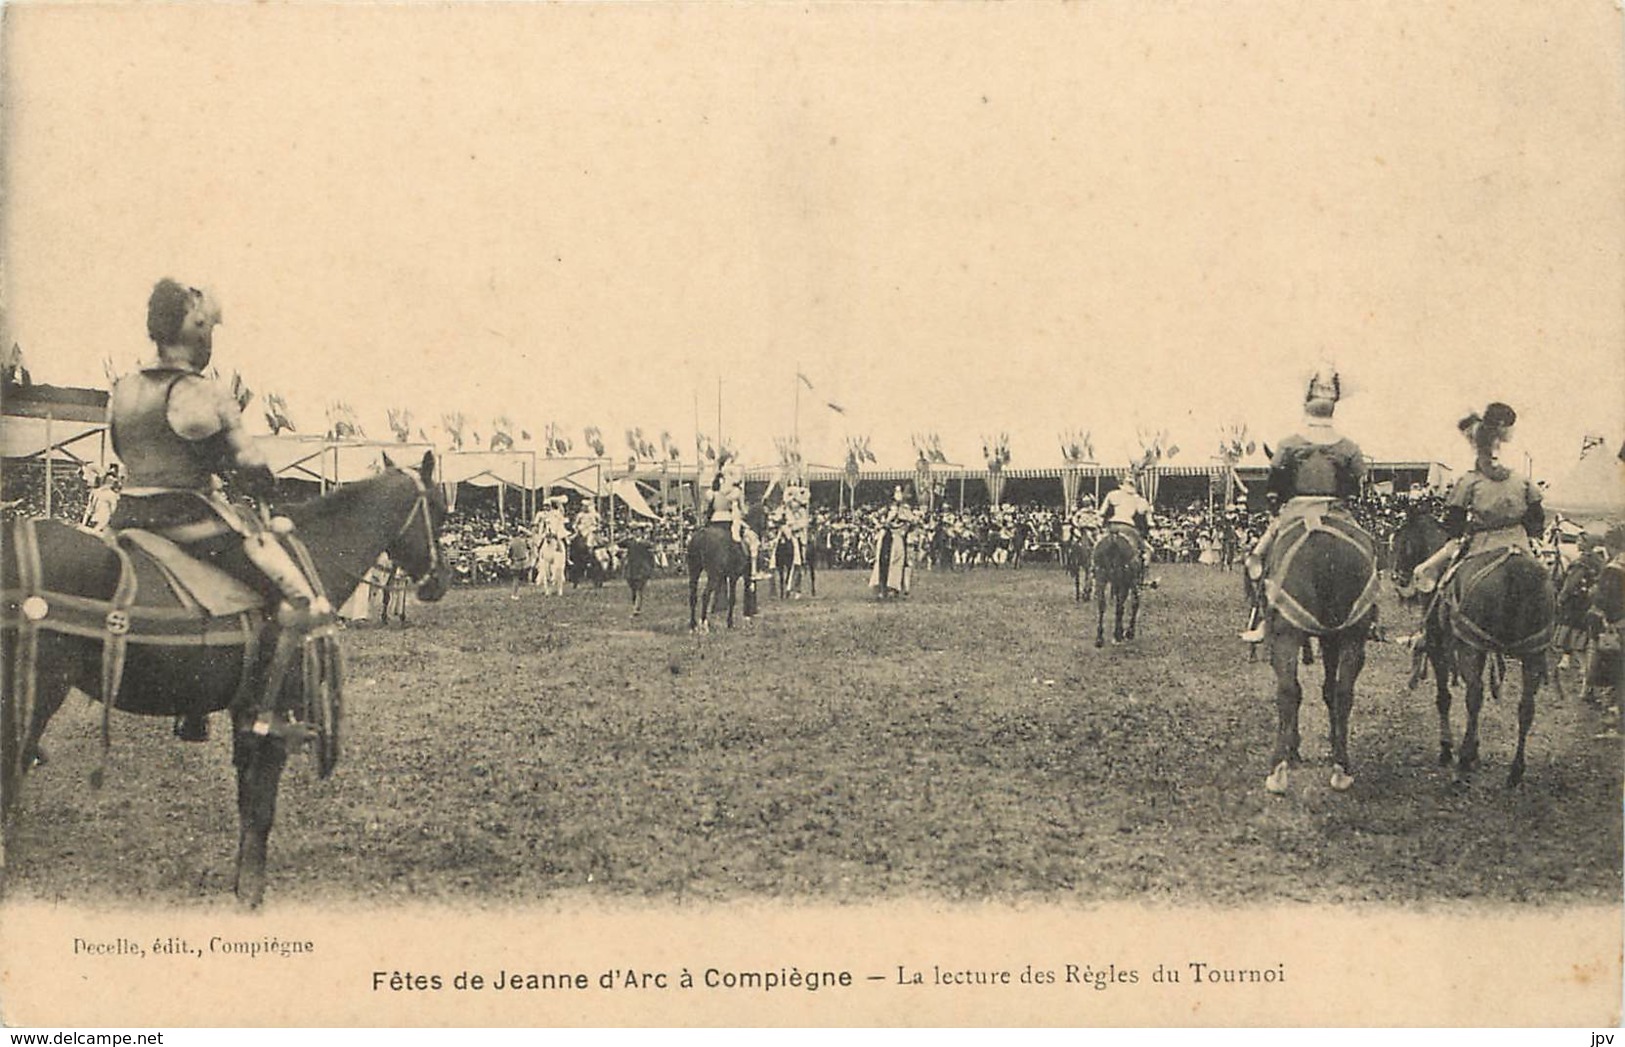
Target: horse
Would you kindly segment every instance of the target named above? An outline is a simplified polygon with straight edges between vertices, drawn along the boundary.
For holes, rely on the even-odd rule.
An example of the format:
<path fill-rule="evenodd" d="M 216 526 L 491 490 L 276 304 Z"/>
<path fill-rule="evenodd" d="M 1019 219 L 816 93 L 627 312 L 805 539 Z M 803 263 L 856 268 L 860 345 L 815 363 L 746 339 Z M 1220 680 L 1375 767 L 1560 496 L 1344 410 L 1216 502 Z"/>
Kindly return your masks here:
<path fill-rule="evenodd" d="M 689 581 L 690 630 L 709 632 L 708 617 L 715 598 L 723 592 L 727 596 L 727 627 L 733 628 L 738 582 L 752 570 L 748 556 L 742 546 L 733 540 L 729 524 L 717 523 L 698 528 L 691 537 L 687 551 Z M 703 571 L 706 581 L 702 601 L 699 589 L 699 578 Z"/>
<path fill-rule="evenodd" d="M 1490 687 L 1498 695 L 1505 657 L 1520 661 L 1521 696 L 1518 708 L 1518 741 L 1505 783 L 1508 788 L 1518 785 L 1524 776 L 1526 740 L 1534 719 L 1536 694 L 1547 673 L 1547 654 L 1555 627 L 1555 599 L 1548 571 L 1534 556 L 1513 548 L 1498 548 L 1470 554 L 1451 570 L 1441 584 L 1426 639 L 1430 651 L 1445 650 L 1464 684 L 1467 721 L 1458 753 L 1454 755 L 1457 782 L 1466 783 L 1479 761 L 1479 716 L 1483 701 L 1485 668 L 1493 658 Z M 1440 682 L 1438 705 L 1441 767 L 1453 762 L 1449 688 Z"/>
<path fill-rule="evenodd" d="M 1375 621 L 1378 580 L 1375 540 L 1348 514 L 1331 506 L 1313 506 L 1295 515 L 1283 514 L 1276 537 L 1266 557 L 1264 585 L 1269 602 L 1265 617 L 1268 658 L 1274 673 L 1278 722 L 1271 771 L 1265 782 L 1268 792 L 1285 793 L 1291 766 L 1301 761 L 1298 718 L 1303 693 L 1298 677 L 1299 657 L 1311 637 L 1319 639 L 1323 674 L 1322 696 L 1328 710 L 1332 762 L 1330 785 L 1337 792 L 1350 788 L 1355 780 L 1347 742 L 1356 681 L 1364 666 L 1367 643 Z"/>
<path fill-rule="evenodd" d="M 1094 543 L 1094 534 L 1086 529 L 1067 523 L 1062 526 L 1060 545 L 1060 557 L 1063 566 L 1073 581 L 1075 602 L 1081 602 L 1090 598 L 1093 591 L 1093 578 L 1091 572 L 1091 560 Z"/>
<path fill-rule="evenodd" d="M 1412 588 L 1415 568 L 1434 554 L 1444 545 L 1447 539 L 1442 526 L 1433 515 L 1419 508 L 1412 508 L 1403 523 L 1395 532 L 1392 539 L 1392 577 L 1401 599 L 1414 600 Z"/>
<path fill-rule="evenodd" d="M 343 671 L 331 630 L 319 630 L 290 665 L 281 644 L 267 643 L 273 629 L 256 593 L 245 589 L 244 611 L 215 618 L 162 582 L 167 574 L 146 557 L 57 521 L 23 521 L 8 528 L 0 579 L 6 593 L 4 631 L 13 687 L 0 720 L 0 790 L 10 815 L 24 772 L 44 760 L 41 737 L 72 688 L 102 702 L 102 745 L 105 764 L 112 709 L 148 716 L 181 717 L 230 710 L 240 823 L 233 891 L 244 906 L 257 909 L 265 898 L 267 853 L 279 786 L 291 742 L 315 740 L 318 774 L 329 775 L 337 763 Z M 382 552 L 419 582 L 418 598 L 431 602 L 444 596 L 449 573 L 438 543 L 446 506 L 433 479 L 434 455 L 426 454 L 417 472 L 394 467 L 304 504 L 286 507 L 319 590 L 337 605 L 351 595 Z M 257 734 L 267 694 L 293 722 Z M 97 767 L 90 783 L 100 785 L 103 768 Z"/>
<path fill-rule="evenodd" d="M 1392 537 L 1392 577 L 1401 602 L 1414 605 L 1421 597 L 1413 588 L 1415 569 L 1439 550 L 1447 540 L 1443 527 L 1431 513 L 1419 507 L 1413 507 Z M 1426 674 L 1426 668 L 1431 667 L 1436 689 L 1436 707 L 1447 711 L 1452 700 L 1449 690 L 1455 667 L 1448 654 L 1439 622 L 1435 616 L 1424 614 L 1422 628 L 1424 636 L 1423 648 L 1424 656 L 1413 670 L 1409 686 L 1413 689 Z"/>
<path fill-rule="evenodd" d="M 578 532 L 570 539 L 564 576 L 574 589 L 584 580 L 590 581 L 595 589 L 602 588 L 607 574 L 606 567 L 599 555 L 599 548 L 588 541 L 586 535 Z"/>
<path fill-rule="evenodd" d="M 563 595 L 567 562 L 567 553 L 563 540 L 555 533 L 545 531 L 539 534 L 535 558 L 536 570 L 536 584 L 542 586 L 544 595 Z"/>
<path fill-rule="evenodd" d="M 804 564 L 797 564 L 797 544 L 791 536 L 781 532 L 774 543 L 773 560 L 778 595 L 781 600 L 790 598 L 793 591 L 799 597 L 801 568 Z M 802 556 L 804 563 L 807 558 Z"/>
<path fill-rule="evenodd" d="M 1130 525 L 1112 524 L 1093 546 L 1090 556 L 1090 573 L 1096 585 L 1097 621 L 1096 648 L 1104 646 L 1104 622 L 1108 590 L 1115 609 L 1113 643 L 1134 639 L 1137 623 L 1143 567 L 1138 546 L 1135 541 L 1136 534 Z M 1129 604 L 1129 621 L 1126 631 L 1123 623 L 1125 603 Z"/>

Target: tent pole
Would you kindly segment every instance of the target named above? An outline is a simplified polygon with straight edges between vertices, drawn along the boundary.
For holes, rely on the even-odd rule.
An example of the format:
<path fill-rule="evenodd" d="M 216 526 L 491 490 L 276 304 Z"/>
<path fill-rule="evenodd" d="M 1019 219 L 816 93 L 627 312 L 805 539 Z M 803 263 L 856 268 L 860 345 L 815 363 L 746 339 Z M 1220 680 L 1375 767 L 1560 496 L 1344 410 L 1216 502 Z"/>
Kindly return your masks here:
<path fill-rule="evenodd" d="M 46 414 L 45 439 L 45 495 L 44 504 L 45 518 L 51 519 L 53 498 L 52 443 L 52 429 L 54 414 L 48 410 Z"/>

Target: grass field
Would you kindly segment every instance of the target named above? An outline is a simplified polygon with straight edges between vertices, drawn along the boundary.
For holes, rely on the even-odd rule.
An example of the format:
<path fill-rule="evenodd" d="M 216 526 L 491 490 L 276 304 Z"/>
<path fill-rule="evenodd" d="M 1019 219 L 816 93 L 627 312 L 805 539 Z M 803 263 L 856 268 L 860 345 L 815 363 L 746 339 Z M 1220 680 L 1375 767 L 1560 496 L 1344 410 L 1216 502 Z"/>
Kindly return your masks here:
<path fill-rule="evenodd" d="M 280 896 L 346 904 L 417 900 L 482 905 L 543 898 L 871 900 L 890 897 L 1195 904 L 1364 901 L 1417 906 L 1456 900 L 1613 903 L 1621 895 L 1621 748 L 1594 708 L 1542 689 L 1525 785 L 1509 792 L 1501 784 L 1516 736 L 1513 701 L 1486 703 L 1483 766 L 1471 786 L 1455 788 L 1438 764 L 1431 688 L 1405 691 L 1406 655 L 1394 645 L 1375 645 L 1358 689 L 1351 733 L 1357 782 L 1349 793 L 1330 793 L 1317 665 L 1305 679 L 1304 764 L 1286 797 L 1264 791 L 1275 720 L 1270 672 L 1234 638 L 1244 616 L 1236 576 L 1197 567 L 1165 568 L 1143 602 L 1140 637 L 1128 646 L 1093 649 L 1093 610 L 1074 605 L 1064 573 L 1048 567 L 920 576 L 908 602 L 873 602 L 859 572 L 823 574 L 818 598 L 781 604 L 767 595 L 755 624 L 698 638 L 687 633 L 686 587 L 674 579 L 655 583 L 642 619 L 631 622 L 623 586 L 511 601 L 505 589 L 456 590 L 437 606 L 413 606 L 410 627 L 350 629 L 345 758 L 332 780 L 317 781 L 305 757 L 291 761 L 271 846 L 269 905 Z M 29 777 L 11 842 L 8 890 L 25 899 L 170 903 L 227 902 L 237 822 L 224 717 L 203 746 L 172 741 L 168 722 L 116 716 L 108 787 L 92 792 L 96 707 L 73 697 L 45 739 L 52 761 Z M 1410 612 L 1383 607 L 1393 632 L 1407 631 Z"/>

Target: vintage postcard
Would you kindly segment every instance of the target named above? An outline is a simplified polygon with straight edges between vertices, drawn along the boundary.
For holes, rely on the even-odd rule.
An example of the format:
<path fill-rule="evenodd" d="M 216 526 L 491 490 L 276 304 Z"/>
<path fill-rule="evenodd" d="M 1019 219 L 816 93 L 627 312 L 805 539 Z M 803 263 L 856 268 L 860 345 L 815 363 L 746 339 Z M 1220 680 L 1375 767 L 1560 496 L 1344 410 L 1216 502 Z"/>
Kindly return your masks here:
<path fill-rule="evenodd" d="M 1608 594 L 1625 566 L 1625 66 L 1618 4 L 1194 3 L 23 3 L 3 9 L 5 675 L 0 1017 L 8 1026 L 1618 1026 L 1621 1010 L 1620 615 Z"/>

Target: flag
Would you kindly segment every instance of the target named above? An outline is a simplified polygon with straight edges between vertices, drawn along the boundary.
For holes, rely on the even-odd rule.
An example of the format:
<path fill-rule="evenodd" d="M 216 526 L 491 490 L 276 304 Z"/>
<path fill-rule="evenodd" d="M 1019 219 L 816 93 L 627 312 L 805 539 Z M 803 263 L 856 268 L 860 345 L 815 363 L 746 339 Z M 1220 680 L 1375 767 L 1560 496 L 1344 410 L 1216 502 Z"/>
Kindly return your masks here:
<path fill-rule="evenodd" d="M 1605 444 L 1605 437 L 1599 434 L 1588 434 L 1583 437 L 1580 457 L 1584 458 L 1595 448 Z"/>
<path fill-rule="evenodd" d="M 847 411 L 843 406 L 832 401 L 828 401 L 827 405 L 830 409 L 840 414 L 844 415 Z"/>
<path fill-rule="evenodd" d="M 806 386 L 807 390 L 813 390 L 815 387 L 809 378 L 804 374 L 798 371 L 796 374 L 797 379 Z"/>

